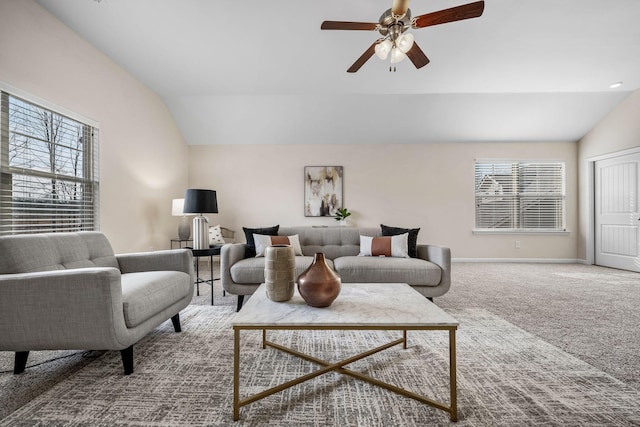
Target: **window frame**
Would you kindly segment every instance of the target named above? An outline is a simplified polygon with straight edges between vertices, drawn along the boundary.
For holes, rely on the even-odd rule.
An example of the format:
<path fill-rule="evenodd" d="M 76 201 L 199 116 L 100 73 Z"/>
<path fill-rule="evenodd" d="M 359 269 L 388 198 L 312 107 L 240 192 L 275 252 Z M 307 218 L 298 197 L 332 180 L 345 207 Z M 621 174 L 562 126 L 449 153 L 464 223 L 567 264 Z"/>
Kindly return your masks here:
<path fill-rule="evenodd" d="M 0 82 L 0 235 L 5 235 L 90 230 L 99 230 L 99 128 L 97 122 L 70 111 L 8 85 Z M 39 139 L 36 130 L 29 134 L 11 131 L 10 120 L 10 98 L 27 107 L 21 112 L 27 114 L 32 108 L 50 114 L 50 117 L 62 126 L 72 125 L 84 142 L 76 143 L 75 147 L 64 146 L 63 140 L 49 139 Z M 75 160 L 72 173 L 68 171 L 48 171 L 34 166 L 32 160 L 30 166 L 11 164 L 10 158 L 12 141 L 11 134 L 16 135 L 29 141 L 30 147 L 21 153 L 21 157 L 36 154 L 33 158 L 40 159 L 46 164 L 46 155 L 36 149 L 38 145 L 54 144 L 55 149 L 64 150 L 59 152 L 49 149 L 49 156 L 52 150 L 56 160 Z M 39 180 L 50 180 L 54 189 L 58 186 L 74 190 L 71 196 L 59 197 L 60 192 L 52 191 L 50 198 L 35 196 L 31 198 L 14 196 L 16 178 L 25 185 L 33 185 Z M 16 218 L 25 217 L 31 214 L 37 216 L 35 221 L 16 221 Z M 21 210 L 15 206 L 17 199 L 26 206 Z M 49 160 L 50 164 L 59 164 L 54 160 Z M 80 198 L 76 198 L 77 191 L 81 191 Z M 40 187 L 40 191 L 47 192 L 46 188 Z M 73 151 L 75 158 L 68 157 Z"/>
<path fill-rule="evenodd" d="M 475 159 L 474 164 L 474 226 L 472 230 L 472 234 L 528 234 L 551 235 L 568 235 L 567 222 L 567 203 L 566 189 L 567 185 L 566 166 L 566 161 L 557 159 Z M 528 228 L 522 227 L 521 216 L 522 200 L 532 197 L 521 190 L 522 175 L 521 170 L 525 165 L 533 165 L 562 168 L 558 192 L 549 193 L 548 198 L 555 198 L 560 204 L 560 213 L 558 209 L 548 211 L 560 216 L 559 221 L 560 225 L 556 228 L 532 227 Z M 519 189 L 514 192 L 506 193 L 506 197 L 512 197 L 517 208 L 511 212 L 511 222 L 518 221 L 518 227 L 479 227 L 478 220 L 480 205 L 477 198 L 484 196 L 479 190 L 478 175 L 480 165 L 486 168 L 498 169 L 509 166 L 512 172 L 510 178 L 514 180 L 513 170 L 519 171 L 514 181 L 513 187 Z M 483 179 L 489 175 L 483 175 Z M 545 197 L 541 195 L 537 197 Z"/>

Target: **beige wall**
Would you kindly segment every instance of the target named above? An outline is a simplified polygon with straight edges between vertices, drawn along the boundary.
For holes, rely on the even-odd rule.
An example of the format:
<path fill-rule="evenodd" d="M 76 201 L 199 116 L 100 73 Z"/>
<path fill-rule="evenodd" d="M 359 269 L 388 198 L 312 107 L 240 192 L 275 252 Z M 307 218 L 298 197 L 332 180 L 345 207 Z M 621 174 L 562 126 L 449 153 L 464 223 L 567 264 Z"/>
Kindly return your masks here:
<path fill-rule="evenodd" d="M 241 233 L 242 225 L 334 225 L 336 221 L 326 218 L 304 218 L 302 210 L 302 168 L 306 165 L 338 164 L 345 166 L 345 202 L 354 213 L 354 225 L 365 226 L 387 223 L 393 225 L 422 227 L 419 240 L 451 246 L 456 258 L 585 258 L 589 231 L 587 158 L 640 146 L 640 90 L 633 93 L 578 144 L 562 143 L 363 145 L 187 146 L 161 98 L 31 0 L 0 1 L 0 81 L 99 122 L 100 132 L 101 200 L 101 228 L 108 236 L 117 252 L 167 248 L 169 238 L 176 234 L 177 218 L 169 217 L 170 199 L 182 196 L 184 188 L 200 186 L 218 190 L 221 213 L 211 218 Z M 567 162 L 567 214 L 568 236 L 516 235 L 473 235 L 473 162 L 474 158 L 512 158 L 559 159 Z M 521 249 L 514 249 L 515 240 L 521 241 Z"/>
<path fill-rule="evenodd" d="M 579 142 L 579 207 L 580 211 L 579 228 L 578 255 L 580 259 L 587 259 L 587 255 L 591 230 L 590 220 L 591 216 L 590 198 L 593 192 L 589 177 L 589 171 L 593 164 L 588 160 L 596 157 L 635 148 L 640 148 L 640 90 L 636 90 L 613 110 L 593 129 Z"/>
<path fill-rule="evenodd" d="M 0 4 L 0 81 L 79 114 L 99 122 L 100 134 L 100 216 L 101 230 L 106 233 L 116 252 L 123 252 L 167 248 L 171 237 L 177 234 L 177 219 L 170 216 L 171 198 L 182 197 L 187 181 L 187 146 L 161 98 L 31 0 L 2 0 Z"/>
<path fill-rule="evenodd" d="M 236 230 L 239 240 L 244 240 L 241 226 L 254 227 L 278 224 L 285 226 L 312 225 L 337 225 L 332 218 L 305 218 L 303 210 L 303 167 L 314 165 L 344 165 L 344 205 L 354 212 L 352 226 L 377 226 L 381 223 L 405 227 L 420 227 L 419 242 L 451 246 L 453 258 L 495 258 L 576 259 L 577 244 L 577 143 L 470 143 L 465 144 L 279 145 L 245 145 L 189 146 L 189 183 L 191 187 L 208 188 L 217 190 L 220 214 L 210 216 L 210 221 Z M 474 217 L 474 162 L 475 158 L 508 159 L 548 159 L 565 161 L 567 168 L 567 223 L 569 234 L 560 236 L 522 234 L 496 235 L 473 235 Z M 521 241 L 521 249 L 515 249 L 515 240 Z"/>

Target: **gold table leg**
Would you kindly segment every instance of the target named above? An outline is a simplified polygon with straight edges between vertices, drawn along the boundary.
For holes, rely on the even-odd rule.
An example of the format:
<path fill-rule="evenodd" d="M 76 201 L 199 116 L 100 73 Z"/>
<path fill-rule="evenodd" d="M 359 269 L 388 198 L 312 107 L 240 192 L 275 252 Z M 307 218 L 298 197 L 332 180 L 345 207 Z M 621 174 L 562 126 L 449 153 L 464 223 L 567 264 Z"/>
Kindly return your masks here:
<path fill-rule="evenodd" d="M 413 399 L 445 411 L 450 412 L 448 407 L 443 404 L 406 390 L 391 384 L 389 384 L 361 373 L 344 368 L 341 366 L 332 370 L 350 376 L 396 393 Z M 274 348 L 289 354 L 299 357 L 303 359 L 326 367 L 331 366 L 349 364 L 340 362 L 334 364 L 274 343 L 267 342 L 267 345 Z M 362 356 L 366 357 L 391 347 L 402 343 L 404 339 L 399 339 L 375 349 L 354 357 Z"/>
<path fill-rule="evenodd" d="M 263 349 L 268 346 L 322 366 L 323 368 L 248 397 L 240 401 L 239 390 L 240 329 L 234 329 L 234 421 L 239 420 L 239 411 L 241 407 L 331 371 L 335 371 L 361 380 L 429 405 L 449 413 L 452 421 L 457 421 L 456 355 L 455 343 L 456 339 L 455 328 L 450 328 L 449 333 L 450 384 L 450 407 L 444 404 L 360 373 L 344 368 L 344 366 L 399 344 L 403 344 L 403 348 L 407 348 L 407 331 L 403 330 L 403 337 L 368 351 L 335 363 L 328 362 L 280 345 L 266 340 L 266 329 L 262 329 L 262 345 Z"/>
<path fill-rule="evenodd" d="M 456 364 L 456 329 L 450 329 L 449 332 L 450 371 L 450 417 L 453 422 L 457 421 L 457 387 Z"/>
<path fill-rule="evenodd" d="M 234 329 L 234 394 L 234 409 L 233 420 L 236 421 L 239 419 L 240 400 L 239 397 L 239 380 L 240 344 L 240 329 Z"/>

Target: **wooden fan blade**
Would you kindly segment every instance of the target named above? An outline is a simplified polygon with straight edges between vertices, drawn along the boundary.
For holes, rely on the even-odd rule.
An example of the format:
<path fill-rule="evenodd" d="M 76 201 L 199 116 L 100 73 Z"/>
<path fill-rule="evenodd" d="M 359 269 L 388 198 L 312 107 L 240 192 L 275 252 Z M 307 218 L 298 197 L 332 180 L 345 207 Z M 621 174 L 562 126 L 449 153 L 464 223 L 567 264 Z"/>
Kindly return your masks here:
<path fill-rule="evenodd" d="M 375 52 L 375 47 L 378 42 L 374 42 L 354 63 L 347 71 L 347 72 L 351 73 L 355 73 L 372 57 Z"/>
<path fill-rule="evenodd" d="M 391 9 L 393 14 L 396 15 L 400 16 L 404 15 L 407 11 L 409 6 L 409 0 L 393 0 L 392 8 Z"/>
<path fill-rule="evenodd" d="M 338 21 L 324 21 L 321 25 L 321 30 L 376 30 L 379 24 L 377 23 L 350 22 Z"/>
<path fill-rule="evenodd" d="M 419 69 L 431 62 L 418 45 L 414 42 L 412 47 L 406 54 L 407 56 L 415 66 L 418 70 Z"/>
<path fill-rule="evenodd" d="M 439 11 L 418 16 L 413 21 L 413 28 L 420 28 L 467 19 L 478 17 L 482 15 L 484 8 L 484 0 Z"/>

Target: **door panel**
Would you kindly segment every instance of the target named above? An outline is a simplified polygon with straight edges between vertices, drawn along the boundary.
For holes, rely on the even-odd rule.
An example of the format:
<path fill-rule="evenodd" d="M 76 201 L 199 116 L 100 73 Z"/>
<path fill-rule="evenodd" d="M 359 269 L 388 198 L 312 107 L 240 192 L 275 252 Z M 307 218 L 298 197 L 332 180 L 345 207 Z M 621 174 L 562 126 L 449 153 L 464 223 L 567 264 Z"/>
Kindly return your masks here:
<path fill-rule="evenodd" d="M 596 264 L 616 268 L 640 272 L 640 221 L 639 202 L 640 176 L 639 172 L 640 158 L 640 153 L 617 157 L 596 162 L 595 191 L 596 213 L 595 211 Z"/>

